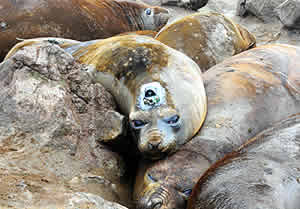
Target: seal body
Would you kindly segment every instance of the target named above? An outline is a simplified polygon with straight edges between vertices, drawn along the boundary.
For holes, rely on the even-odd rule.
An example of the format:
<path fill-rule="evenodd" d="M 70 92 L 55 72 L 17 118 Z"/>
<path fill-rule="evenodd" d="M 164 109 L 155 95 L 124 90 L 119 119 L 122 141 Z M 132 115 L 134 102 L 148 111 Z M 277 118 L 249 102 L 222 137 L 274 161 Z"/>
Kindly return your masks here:
<path fill-rule="evenodd" d="M 199 68 L 190 58 L 150 37 L 135 35 L 126 35 L 98 41 L 92 41 L 66 48 L 80 62 L 89 66 L 92 77 L 112 93 L 124 114 L 129 116 L 130 124 L 137 141 L 138 148 L 144 156 L 153 159 L 157 159 L 176 151 L 196 134 L 204 121 L 206 114 L 206 96 L 202 78 L 202 74 Z"/>
<path fill-rule="evenodd" d="M 8 53 L 7 57 L 11 57 L 17 50 L 21 50 L 23 47 L 44 41 L 49 41 L 60 46 L 75 57 L 79 62 L 86 65 L 90 74 L 95 81 L 100 83 L 113 95 L 123 114 L 128 115 L 134 135 L 136 136 L 138 148 L 144 156 L 153 159 L 157 159 L 176 151 L 196 134 L 200 128 L 206 116 L 207 104 L 205 91 L 203 83 L 201 71 L 195 62 L 188 57 L 178 51 L 173 49 L 150 37 L 138 35 L 124 35 L 100 40 L 96 40 L 85 42 L 79 42 L 71 40 L 54 38 L 44 38 L 27 40 L 18 44 Z"/>
<path fill-rule="evenodd" d="M 268 129 L 262 132 L 250 140 L 236 151 L 228 155 L 210 167 L 204 175 L 200 178 L 193 191 L 188 203 L 188 209 L 235 209 L 239 208 L 248 209 L 256 208 L 263 209 L 298 209 L 300 204 L 300 186 L 299 182 L 300 168 L 299 162 L 300 158 L 299 152 L 300 146 L 300 113 L 280 122 Z"/>
<path fill-rule="evenodd" d="M 266 45 L 246 51 L 232 57 L 213 67 L 203 74 L 204 83 L 208 101 L 208 112 L 204 123 L 198 134 L 178 151 L 167 158 L 154 162 L 142 162 L 136 178 L 134 197 L 138 209 L 162 209 L 185 208 L 185 201 L 199 178 L 210 165 L 236 149 L 248 140 L 277 121 L 284 119 L 288 115 L 300 112 L 300 48 L 288 45 Z"/>
<path fill-rule="evenodd" d="M 165 44 L 184 53 L 193 59 L 198 64 L 202 71 L 205 71 L 211 67 L 227 58 L 246 50 L 255 46 L 256 40 L 254 36 L 243 27 L 235 23 L 230 19 L 221 14 L 213 12 L 200 12 L 186 16 L 163 27 L 158 33 L 155 38 Z"/>
<path fill-rule="evenodd" d="M 169 15 L 167 10 L 159 7 L 152 7 L 145 4 L 127 1 L 107 0 L 33 0 L 29 1 L 23 0 L 19 1 L 3 0 L 0 3 L 0 61 L 12 46 L 17 43 L 16 38 L 26 39 L 40 37 L 47 37 L 51 36 L 74 39 L 83 41 L 110 37 L 117 34 L 124 32 L 142 30 L 158 30 L 167 23 Z"/>

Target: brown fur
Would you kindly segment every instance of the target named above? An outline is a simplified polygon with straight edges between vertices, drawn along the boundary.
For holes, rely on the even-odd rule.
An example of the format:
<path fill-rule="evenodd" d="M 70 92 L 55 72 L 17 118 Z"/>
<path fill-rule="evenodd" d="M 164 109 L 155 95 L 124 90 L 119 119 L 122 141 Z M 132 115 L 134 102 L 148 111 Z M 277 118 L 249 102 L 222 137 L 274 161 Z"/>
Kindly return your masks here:
<path fill-rule="evenodd" d="M 132 2 L 112 0 L 33 0 L 29 1 L 25 0 L 16 1 L 6 0 L 1 0 L 0 5 L 0 61 L 12 46 L 17 43 L 17 38 L 26 39 L 40 37 L 57 37 L 74 39 L 83 41 L 110 37 L 117 34 L 124 32 L 142 30 L 158 30 L 168 21 L 168 10 L 158 7 L 152 7 L 148 5 Z M 149 25 L 144 25 L 145 21 L 141 21 L 141 15 L 147 7 L 153 9 L 156 20 L 155 24 Z"/>

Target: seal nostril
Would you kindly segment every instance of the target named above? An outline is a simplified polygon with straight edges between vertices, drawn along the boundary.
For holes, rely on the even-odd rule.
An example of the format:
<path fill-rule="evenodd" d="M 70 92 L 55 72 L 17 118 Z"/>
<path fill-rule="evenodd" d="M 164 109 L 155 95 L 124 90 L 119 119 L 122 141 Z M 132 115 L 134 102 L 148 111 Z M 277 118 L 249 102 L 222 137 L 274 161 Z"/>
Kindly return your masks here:
<path fill-rule="evenodd" d="M 160 146 L 161 141 L 150 141 L 148 145 L 149 150 L 159 149 L 158 148 L 159 144 Z"/>
<path fill-rule="evenodd" d="M 162 203 L 163 203 L 161 199 L 157 198 L 155 198 L 151 200 L 150 201 L 147 205 L 147 209 L 160 209 L 162 207 Z"/>
<path fill-rule="evenodd" d="M 162 205 L 162 203 L 156 203 L 153 207 L 152 209 L 160 209 Z"/>

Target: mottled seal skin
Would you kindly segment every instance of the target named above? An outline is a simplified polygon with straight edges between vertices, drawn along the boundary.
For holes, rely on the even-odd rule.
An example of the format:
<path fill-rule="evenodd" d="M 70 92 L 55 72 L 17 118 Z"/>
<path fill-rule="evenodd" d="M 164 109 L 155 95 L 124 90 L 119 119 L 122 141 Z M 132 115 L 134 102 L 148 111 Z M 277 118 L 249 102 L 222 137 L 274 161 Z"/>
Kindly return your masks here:
<path fill-rule="evenodd" d="M 138 209 L 162 209 L 185 208 L 185 200 L 200 177 L 210 165 L 236 149 L 248 140 L 274 123 L 283 119 L 290 115 L 300 112 L 300 48 L 287 45 L 267 45 L 245 51 L 228 59 L 206 71 L 203 76 L 208 102 L 208 112 L 204 123 L 198 134 L 178 151 L 167 158 L 154 162 L 142 162 L 136 180 L 134 192 L 134 197 Z"/>
<path fill-rule="evenodd" d="M 285 120 L 281 121 L 270 128 L 262 132 L 250 140 L 236 151 L 226 156 L 222 159 L 211 166 L 199 180 L 196 185 L 188 202 L 188 209 L 254 209 L 299 209 L 300 203 L 300 185 L 299 181 L 300 171 L 300 157 L 299 153 L 300 147 L 300 113 Z"/>
<path fill-rule="evenodd" d="M 192 138 L 199 130 L 206 116 L 207 107 L 207 101 L 201 71 L 195 62 L 185 55 L 178 51 L 173 49 L 150 37 L 138 35 L 125 35 L 105 39 L 79 43 L 74 41 L 52 38 L 27 40 L 16 45 L 8 54 L 8 56 L 13 56 L 14 52 L 22 49 L 22 47 L 33 44 L 40 41 L 50 41 L 60 46 L 70 53 L 81 63 L 87 65 L 88 70 L 95 81 L 100 83 L 113 95 L 117 102 L 122 113 L 129 117 L 131 127 L 136 138 L 138 147 L 143 155 L 151 159 L 158 159 L 178 150 L 184 144 Z"/>
<path fill-rule="evenodd" d="M 203 72 L 225 59 L 248 49 L 255 47 L 256 43 L 255 37 L 243 27 L 235 23 L 230 19 L 221 14 L 213 12 L 200 12 L 186 16 L 162 28 L 158 33 L 155 38 L 165 44 L 184 53 L 193 59 L 199 66 Z"/>
<path fill-rule="evenodd" d="M 48 36 L 67 38 L 84 41 L 110 37 L 117 34 L 124 32 L 142 30 L 158 30 L 167 23 L 169 16 L 167 9 L 159 7 L 153 7 L 145 4 L 128 1 L 119 0 L 26 0 L 21 0 L 17 1 L 7 0 L 1 0 L 0 5 L 0 61 L 12 46 L 17 43 L 17 38 L 26 39 L 40 37 L 50 37 Z"/>

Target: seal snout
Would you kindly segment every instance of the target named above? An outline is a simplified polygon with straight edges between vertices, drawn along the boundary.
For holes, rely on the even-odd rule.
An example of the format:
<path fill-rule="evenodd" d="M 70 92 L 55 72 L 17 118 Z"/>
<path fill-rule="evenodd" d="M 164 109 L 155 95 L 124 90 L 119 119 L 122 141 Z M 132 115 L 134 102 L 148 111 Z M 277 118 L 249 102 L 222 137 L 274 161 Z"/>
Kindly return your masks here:
<path fill-rule="evenodd" d="M 161 209 L 164 203 L 162 198 L 158 196 L 154 197 L 146 198 L 144 198 L 138 202 L 137 209 Z"/>
<path fill-rule="evenodd" d="M 162 147 L 160 145 L 164 136 L 160 131 L 156 130 L 149 132 L 148 141 L 148 147 L 147 147 L 149 151 L 161 151 Z"/>
<path fill-rule="evenodd" d="M 146 209 L 160 209 L 162 207 L 163 203 L 163 202 L 161 198 L 153 198 L 155 199 L 150 199 L 148 203 L 147 202 L 147 206 Z"/>

